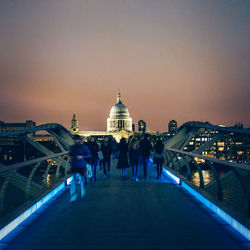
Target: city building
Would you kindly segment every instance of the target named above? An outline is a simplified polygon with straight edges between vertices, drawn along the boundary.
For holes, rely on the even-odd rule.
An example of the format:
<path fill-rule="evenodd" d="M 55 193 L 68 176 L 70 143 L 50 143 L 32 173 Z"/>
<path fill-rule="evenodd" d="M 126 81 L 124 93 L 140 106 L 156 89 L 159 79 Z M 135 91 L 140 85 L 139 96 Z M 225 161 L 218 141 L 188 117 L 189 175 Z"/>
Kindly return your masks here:
<path fill-rule="evenodd" d="M 118 93 L 117 100 L 117 102 L 111 109 L 109 118 L 107 120 L 107 132 L 111 132 L 126 131 L 131 132 L 132 130 L 132 119 L 129 114 L 127 107 L 122 103 L 120 93 Z"/>
<path fill-rule="evenodd" d="M 168 131 L 170 135 L 175 135 L 177 132 L 177 121 L 173 120 L 171 120 L 168 124 Z"/>
<path fill-rule="evenodd" d="M 202 152 L 203 155 L 220 159 L 226 160 L 230 160 L 235 162 L 244 163 L 248 163 L 250 160 L 250 140 L 249 136 L 246 136 L 242 134 L 229 133 L 222 138 L 224 139 L 220 139 L 212 145 Z M 200 129 L 199 133 L 195 134 L 183 150 L 193 151 L 199 148 L 200 146 L 209 141 L 219 132 L 214 130 L 208 129 L 204 130 Z"/>
<path fill-rule="evenodd" d="M 36 125 L 36 123 L 31 120 L 28 120 L 24 123 L 6 123 L 2 121 L 0 121 L 0 133 L 7 133 L 21 131 L 30 129 L 35 127 Z"/>
<path fill-rule="evenodd" d="M 79 132 L 78 121 L 75 114 L 74 113 L 72 120 L 71 128 L 70 131 L 72 134 L 77 133 Z"/>
<path fill-rule="evenodd" d="M 146 122 L 145 122 L 142 120 L 141 119 L 138 123 L 138 132 L 142 132 L 145 133 L 146 131 Z"/>
<path fill-rule="evenodd" d="M 43 156 L 43 154 L 35 149 L 33 146 L 26 142 L 22 136 L 14 135 L 13 134 L 9 136 L 0 137 L 0 163 L 1 163 L 6 165 L 33 159 L 37 157 Z M 28 130 L 36 127 L 36 121 L 28 120 L 24 123 L 6 123 L 0 120 L 0 133 L 11 133 Z M 37 134 L 34 132 L 28 136 L 35 141 L 53 151 L 59 151 L 58 147 L 54 140 L 53 136 L 49 134 Z"/>
<path fill-rule="evenodd" d="M 70 130 L 72 134 L 78 134 L 85 137 L 94 136 L 98 139 L 96 140 L 102 140 L 104 136 L 110 136 L 114 137 L 118 143 L 122 137 L 126 138 L 127 139 L 134 134 L 133 127 L 132 119 L 126 106 L 122 103 L 120 91 L 117 96 L 117 101 L 115 105 L 113 105 L 110 111 L 109 117 L 107 119 L 107 131 L 79 131 L 78 123 L 75 113 L 72 120 L 71 130 L 70 128 Z"/>

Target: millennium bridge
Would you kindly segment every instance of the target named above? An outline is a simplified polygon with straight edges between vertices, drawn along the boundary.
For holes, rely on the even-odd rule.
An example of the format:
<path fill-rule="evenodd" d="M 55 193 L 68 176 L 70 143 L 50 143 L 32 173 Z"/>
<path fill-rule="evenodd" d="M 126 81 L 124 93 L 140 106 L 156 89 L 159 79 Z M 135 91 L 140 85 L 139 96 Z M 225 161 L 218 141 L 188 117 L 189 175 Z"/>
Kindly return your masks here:
<path fill-rule="evenodd" d="M 164 178 L 157 181 L 154 166 L 150 165 L 150 176 L 148 180 L 140 179 L 138 183 L 131 180 L 121 181 L 119 171 L 115 168 L 116 160 L 112 160 L 111 174 L 108 179 L 104 179 L 99 170 L 97 177 L 97 182 L 86 185 L 86 196 L 75 202 L 70 202 L 69 186 L 72 178 L 70 171 L 69 149 L 73 142 L 72 137 L 68 130 L 59 124 L 45 124 L 28 130 L 10 133 L 1 133 L 0 137 L 19 137 L 39 152 L 39 157 L 10 165 L 0 165 L 0 249 L 145 249 L 250 249 L 249 221 L 250 217 L 250 165 L 228 161 L 206 156 L 202 153 L 214 143 L 232 133 L 250 137 L 250 132 L 246 129 L 215 126 L 210 124 L 198 122 L 187 122 L 180 127 L 177 134 L 164 142 L 165 152 Z M 193 151 L 187 151 L 186 147 L 196 133 L 209 131 L 214 131 L 212 137 Z M 56 148 L 49 148 L 32 139 L 32 134 L 39 131 L 44 131 L 52 135 L 56 144 Z M 199 159 L 206 163 L 213 177 L 209 183 L 205 182 L 201 165 L 194 159 Z M 194 183 L 191 177 L 194 170 L 198 175 L 198 185 Z M 219 174 L 221 170 L 225 171 L 224 175 Z"/>

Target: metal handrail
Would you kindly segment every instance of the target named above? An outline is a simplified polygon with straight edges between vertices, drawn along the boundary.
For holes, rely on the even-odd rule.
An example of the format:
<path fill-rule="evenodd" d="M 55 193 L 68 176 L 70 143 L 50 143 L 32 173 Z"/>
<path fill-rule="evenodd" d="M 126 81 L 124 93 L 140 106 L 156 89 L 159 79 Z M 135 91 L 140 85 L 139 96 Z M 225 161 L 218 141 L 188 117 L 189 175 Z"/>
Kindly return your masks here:
<path fill-rule="evenodd" d="M 203 128 L 210 129 L 217 131 L 224 132 L 244 134 L 250 135 L 250 129 L 240 128 L 234 127 L 220 126 L 207 123 L 195 121 L 190 121 L 185 123 L 178 129 L 179 131 L 185 127 L 199 128 Z"/>
<path fill-rule="evenodd" d="M 165 149 L 167 164 L 175 171 L 176 161 L 178 165 L 183 159 L 182 167 L 187 166 L 187 171 L 190 170 L 187 160 L 184 156 L 186 156 L 192 159 L 197 157 L 206 161 L 211 169 L 215 175 L 216 191 L 216 199 L 224 202 L 223 188 L 221 180 L 217 175 L 215 167 L 221 168 L 222 166 L 226 166 L 235 177 L 240 187 L 244 197 L 244 204 L 245 202 L 244 209 L 244 213 L 247 218 L 250 218 L 250 193 L 246 183 L 243 179 L 243 177 L 239 172 L 245 173 L 244 176 L 249 174 L 250 170 L 250 166 L 249 165 L 230 162 L 223 160 L 218 159 L 211 157 L 201 155 L 194 153 L 166 147 Z M 198 164 L 195 164 L 199 173 L 200 183 L 199 188 L 203 191 L 205 189 L 203 176 L 200 168 Z M 180 173 L 181 167 L 179 167 L 177 173 L 181 174 Z M 169 159 L 169 155 L 168 151 L 173 155 Z M 182 155 L 182 157 L 178 157 L 178 155 Z"/>
<path fill-rule="evenodd" d="M 35 164 L 39 162 L 44 161 L 46 160 L 55 158 L 61 156 L 66 155 L 70 152 L 66 151 L 64 152 L 63 152 L 47 156 L 46 156 L 31 160 L 20 163 L 17 163 L 9 165 L 3 165 L 0 168 L 0 174 L 3 173 L 5 173 L 14 170 L 24 167 L 31 166 L 29 165 Z"/>
<path fill-rule="evenodd" d="M 29 129 L 25 129 L 21 131 L 10 132 L 4 133 L 0 133 L 0 137 L 5 137 L 18 135 L 22 135 L 29 134 L 35 132 L 37 132 L 43 130 L 47 130 L 56 128 L 60 128 L 66 130 L 68 132 L 61 124 L 53 123 L 49 123 L 40 125 L 37 126 Z"/>
<path fill-rule="evenodd" d="M 241 164 L 218 159 L 216 158 L 205 156 L 198 154 L 181 150 L 169 148 L 164 148 L 168 151 L 170 151 L 176 153 L 193 157 L 196 157 L 204 160 L 213 162 L 221 165 L 231 167 L 229 168 L 239 169 L 243 170 L 250 171 L 250 166 L 245 164 Z"/>

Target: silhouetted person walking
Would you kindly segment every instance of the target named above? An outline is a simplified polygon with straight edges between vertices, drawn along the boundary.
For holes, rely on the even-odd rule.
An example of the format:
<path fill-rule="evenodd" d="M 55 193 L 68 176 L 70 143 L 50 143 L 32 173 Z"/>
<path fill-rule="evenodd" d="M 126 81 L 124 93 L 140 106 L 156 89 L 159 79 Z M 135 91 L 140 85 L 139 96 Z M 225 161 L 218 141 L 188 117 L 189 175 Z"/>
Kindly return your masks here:
<path fill-rule="evenodd" d="M 127 178 L 127 168 L 129 168 L 130 167 L 128 163 L 128 145 L 125 139 L 126 138 L 122 138 L 117 148 L 119 156 L 118 157 L 117 169 L 121 169 L 121 173 L 123 180 L 126 180 Z"/>
<path fill-rule="evenodd" d="M 91 137 L 90 141 L 87 144 L 88 147 L 92 155 L 90 162 L 91 164 L 93 176 L 92 175 L 91 181 L 94 182 L 96 181 L 96 169 L 98 162 L 99 159 L 98 156 L 99 147 L 97 143 L 96 142 L 95 137 Z"/>
<path fill-rule="evenodd" d="M 152 146 L 149 140 L 149 138 L 148 134 L 145 134 L 143 140 L 140 141 L 140 148 L 142 159 L 144 174 L 144 178 L 147 179 L 148 179 L 148 166 L 149 162 L 150 154 L 152 150 Z"/>
<path fill-rule="evenodd" d="M 104 141 L 101 146 L 101 150 L 103 155 L 103 168 L 104 178 L 108 177 L 110 173 L 111 153 L 112 155 L 112 145 L 107 135 L 106 137 L 105 135 L 104 140 Z"/>
<path fill-rule="evenodd" d="M 132 178 L 137 181 L 138 181 L 139 170 L 140 158 L 141 160 L 140 150 L 139 141 L 135 139 L 133 139 L 130 144 L 129 151 L 129 160 L 130 164 L 132 167 Z"/>
<path fill-rule="evenodd" d="M 160 179 L 161 179 L 162 175 L 162 171 L 163 167 L 162 166 L 164 162 L 164 153 L 163 155 L 164 150 L 164 146 L 161 140 L 159 139 L 158 139 L 154 147 L 154 158 L 153 160 L 156 165 L 157 171 L 157 178 Z"/>

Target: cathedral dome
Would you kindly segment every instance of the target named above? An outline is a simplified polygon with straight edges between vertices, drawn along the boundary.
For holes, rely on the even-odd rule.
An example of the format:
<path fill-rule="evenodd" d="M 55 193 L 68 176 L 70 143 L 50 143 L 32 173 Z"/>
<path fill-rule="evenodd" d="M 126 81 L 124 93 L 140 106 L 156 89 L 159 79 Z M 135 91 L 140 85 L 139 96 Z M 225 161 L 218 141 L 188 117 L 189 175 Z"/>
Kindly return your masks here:
<path fill-rule="evenodd" d="M 118 93 L 117 100 L 117 102 L 111 109 L 109 117 L 107 120 L 107 132 L 112 131 L 112 132 L 124 130 L 125 131 L 132 131 L 132 119 L 129 115 L 128 109 L 127 108 L 122 102 L 120 93 Z"/>
<path fill-rule="evenodd" d="M 117 102 L 111 109 L 110 114 L 110 118 L 113 119 L 125 119 L 129 118 L 129 113 L 127 108 L 121 101 L 121 99 L 120 92 L 117 97 Z"/>

